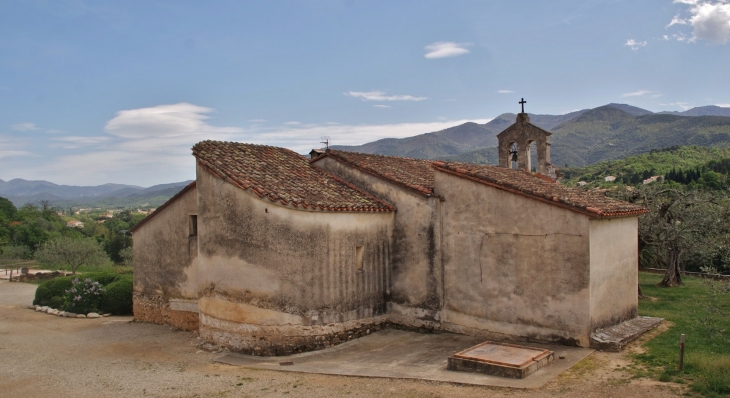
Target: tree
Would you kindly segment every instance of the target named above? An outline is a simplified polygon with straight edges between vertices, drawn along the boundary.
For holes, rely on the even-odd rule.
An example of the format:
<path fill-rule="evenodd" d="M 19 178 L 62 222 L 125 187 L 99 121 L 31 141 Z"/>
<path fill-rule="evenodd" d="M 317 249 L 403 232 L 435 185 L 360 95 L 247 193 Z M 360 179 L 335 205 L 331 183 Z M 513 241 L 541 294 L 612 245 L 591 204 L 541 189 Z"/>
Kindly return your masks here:
<path fill-rule="evenodd" d="M 0 217 L 4 216 L 8 221 L 13 220 L 16 216 L 17 212 L 17 208 L 13 204 L 11 201 L 3 197 L 0 197 Z"/>
<path fill-rule="evenodd" d="M 94 238 L 75 238 L 61 237 L 61 238 L 49 240 L 40 246 L 35 255 L 35 259 L 40 263 L 46 266 L 50 266 L 66 268 L 70 268 L 74 275 L 79 266 L 83 265 L 96 266 L 109 264 L 110 260 L 103 248 Z"/>
<path fill-rule="evenodd" d="M 650 211 L 641 217 L 639 223 L 639 239 L 644 250 L 653 250 L 647 257 L 653 257 L 664 264 L 666 271 L 664 278 L 659 285 L 668 287 L 682 284 L 681 277 L 681 262 L 683 255 L 722 234 L 726 228 L 726 210 L 710 193 L 696 191 L 681 191 L 676 189 L 646 188 L 638 192 L 642 199 L 643 203 Z"/>
<path fill-rule="evenodd" d="M 119 251 L 119 255 L 121 259 L 124 266 L 133 266 L 133 247 L 129 246 Z"/>

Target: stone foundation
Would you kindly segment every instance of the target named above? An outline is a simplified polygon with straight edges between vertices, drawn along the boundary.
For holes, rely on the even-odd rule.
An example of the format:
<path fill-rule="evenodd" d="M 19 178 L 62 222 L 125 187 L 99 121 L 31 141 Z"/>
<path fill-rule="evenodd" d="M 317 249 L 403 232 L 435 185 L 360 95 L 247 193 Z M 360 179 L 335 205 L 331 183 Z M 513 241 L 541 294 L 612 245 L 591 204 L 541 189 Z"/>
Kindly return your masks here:
<path fill-rule="evenodd" d="M 183 330 L 192 331 L 198 330 L 200 322 L 198 313 L 190 311 L 171 310 L 169 300 L 163 296 L 153 295 L 143 295 L 138 293 L 134 293 L 133 298 L 133 311 L 135 319 L 142 322 L 146 322 L 158 324 L 168 324 Z"/>
<path fill-rule="evenodd" d="M 301 325 L 285 325 L 267 326 L 236 323 L 218 319 L 201 313 L 200 337 L 209 342 L 224 346 L 233 351 L 251 355 L 266 356 L 280 356 L 326 348 L 378 331 L 388 326 L 387 315 L 332 324 L 307 326 Z"/>

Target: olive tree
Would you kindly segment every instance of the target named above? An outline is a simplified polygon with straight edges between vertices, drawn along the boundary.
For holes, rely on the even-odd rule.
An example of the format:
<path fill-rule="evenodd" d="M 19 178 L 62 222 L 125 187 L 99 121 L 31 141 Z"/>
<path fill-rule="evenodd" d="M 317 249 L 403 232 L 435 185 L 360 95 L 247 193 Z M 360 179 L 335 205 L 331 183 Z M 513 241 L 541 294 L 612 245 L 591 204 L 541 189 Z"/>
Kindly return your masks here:
<path fill-rule="evenodd" d="M 681 284 L 682 257 L 697 248 L 709 245 L 727 231 L 727 211 L 718 200 L 717 196 L 707 192 L 692 190 L 683 191 L 675 189 L 645 189 L 640 191 L 644 205 L 649 209 L 649 213 L 642 216 L 639 223 L 639 234 L 640 244 L 647 253 L 642 253 L 645 258 L 653 258 L 658 262 L 663 263 L 666 272 L 660 286 L 675 286 Z"/>
<path fill-rule="evenodd" d="M 79 266 L 83 265 L 94 266 L 105 265 L 110 263 L 110 259 L 104 250 L 101 244 L 93 238 L 77 238 L 61 237 L 61 238 L 50 240 L 41 245 L 35 254 L 35 259 L 45 266 L 68 268 L 75 274 Z"/>

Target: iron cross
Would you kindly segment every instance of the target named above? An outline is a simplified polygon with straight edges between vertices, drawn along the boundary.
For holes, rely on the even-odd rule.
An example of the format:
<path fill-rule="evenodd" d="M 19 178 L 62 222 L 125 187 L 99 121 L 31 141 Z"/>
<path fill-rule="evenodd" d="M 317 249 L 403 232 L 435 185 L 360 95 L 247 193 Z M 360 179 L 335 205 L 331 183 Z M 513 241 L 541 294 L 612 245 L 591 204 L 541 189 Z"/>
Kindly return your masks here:
<path fill-rule="evenodd" d="M 524 113 L 524 105 L 526 102 L 523 97 L 520 102 L 517 103 L 521 104 L 522 108 L 522 113 Z"/>

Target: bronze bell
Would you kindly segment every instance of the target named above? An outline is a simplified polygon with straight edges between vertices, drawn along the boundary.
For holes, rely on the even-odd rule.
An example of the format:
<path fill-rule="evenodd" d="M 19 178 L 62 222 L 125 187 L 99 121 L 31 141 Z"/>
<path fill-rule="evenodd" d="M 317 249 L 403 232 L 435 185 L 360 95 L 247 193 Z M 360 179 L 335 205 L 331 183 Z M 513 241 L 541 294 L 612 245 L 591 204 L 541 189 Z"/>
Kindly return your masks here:
<path fill-rule="evenodd" d="M 517 152 L 516 151 L 512 152 L 512 154 L 511 161 L 513 162 L 517 162 L 518 160 L 517 156 Z"/>

